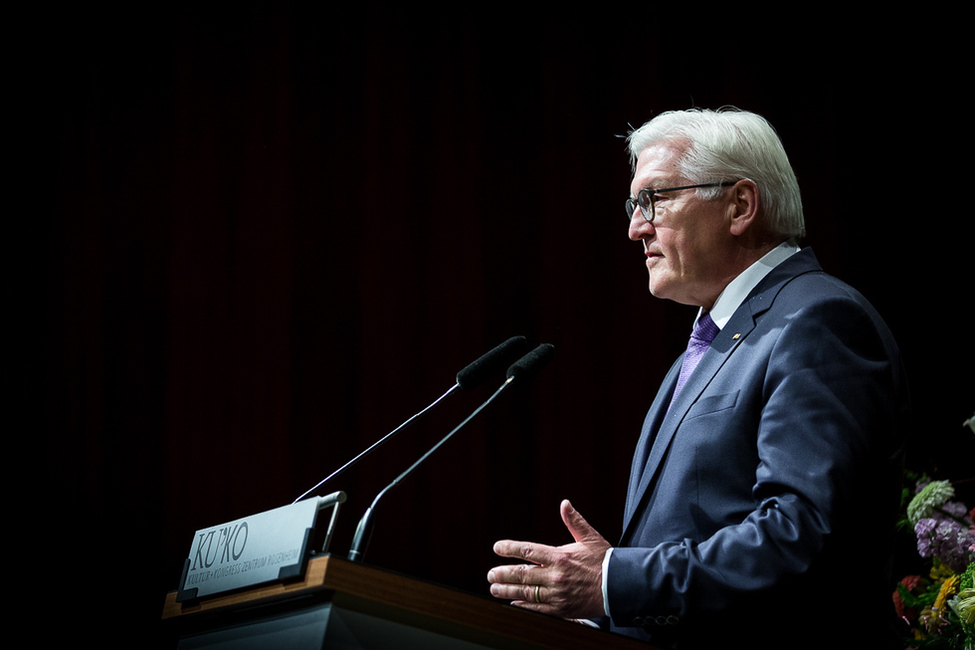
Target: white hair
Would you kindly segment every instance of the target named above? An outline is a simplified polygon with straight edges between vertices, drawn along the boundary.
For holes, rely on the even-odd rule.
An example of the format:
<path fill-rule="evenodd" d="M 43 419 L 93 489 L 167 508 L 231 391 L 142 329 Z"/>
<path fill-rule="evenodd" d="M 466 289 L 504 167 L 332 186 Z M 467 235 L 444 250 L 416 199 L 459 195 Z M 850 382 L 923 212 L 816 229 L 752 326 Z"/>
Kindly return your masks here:
<path fill-rule="evenodd" d="M 697 109 L 664 112 L 629 134 L 627 141 L 633 165 L 644 150 L 653 145 L 670 144 L 683 151 L 678 162 L 680 173 L 691 184 L 747 179 L 752 180 L 758 187 L 766 226 L 775 234 L 796 242 L 805 234 L 803 211 L 798 183 L 781 141 L 772 126 L 761 115 L 728 107 L 719 110 Z M 705 196 L 718 190 L 697 190 Z"/>

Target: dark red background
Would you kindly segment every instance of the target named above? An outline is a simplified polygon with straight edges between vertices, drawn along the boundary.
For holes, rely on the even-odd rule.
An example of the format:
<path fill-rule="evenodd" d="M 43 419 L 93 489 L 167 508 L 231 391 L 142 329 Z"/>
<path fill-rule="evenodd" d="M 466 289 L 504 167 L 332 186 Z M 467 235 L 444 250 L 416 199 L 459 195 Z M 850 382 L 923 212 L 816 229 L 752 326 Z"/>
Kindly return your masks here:
<path fill-rule="evenodd" d="M 809 238 L 827 270 L 859 287 L 885 315 L 899 339 L 914 383 L 918 420 L 912 465 L 956 480 L 970 470 L 974 438 L 960 424 L 973 414 L 972 355 L 967 344 L 944 358 L 939 352 L 960 306 L 971 303 L 968 162 L 947 164 L 959 138 L 953 41 L 946 37 L 919 54 L 906 25 L 805 20 L 758 25 L 728 9 L 711 16 L 566 16 L 528 21 L 382 11 L 267 10 L 241 6 L 221 11 L 162 7 L 150 14 L 84 10 L 50 19 L 32 51 L 40 72 L 30 77 L 45 184 L 39 274 L 44 281 L 43 330 L 44 490 L 59 496 L 57 554 L 75 566 L 73 587 L 51 592 L 100 635 L 157 637 L 163 595 L 175 587 L 194 531 L 289 502 L 449 388 L 460 368 L 511 335 L 556 345 L 556 359 L 530 384 L 502 398 L 381 502 L 366 562 L 475 593 L 485 593 L 493 540 L 512 536 L 556 544 L 569 541 L 558 515 L 559 499 L 568 498 L 611 540 L 618 530 L 631 451 L 657 383 L 683 346 L 694 311 L 649 297 L 640 246 L 627 240 L 622 204 L 628 193 L 629 165 L 621 135 L 665 109 L 732 104 L 764 114 L 778 127 L 804 192 Z M 501 377 L 474 393 L 457 395 L 421 423 L 321 490 L 348 492 L 333 550 L 345 554 L 356 522 L 377 493 L 493 392 Z"/>

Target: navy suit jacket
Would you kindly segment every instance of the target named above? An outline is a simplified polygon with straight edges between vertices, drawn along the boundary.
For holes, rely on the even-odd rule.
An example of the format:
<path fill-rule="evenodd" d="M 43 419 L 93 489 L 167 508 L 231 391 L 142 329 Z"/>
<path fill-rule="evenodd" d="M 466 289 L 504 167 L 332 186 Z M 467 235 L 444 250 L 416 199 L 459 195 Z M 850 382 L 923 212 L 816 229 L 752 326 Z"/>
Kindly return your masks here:
<path fill-rule="evenodd" d="M 681 360 L 670 369 L 649 411 L 633 458 L 620 544 L 613 552 L 606 574 L 612 630 L 662 646 L 759 648 L 838 647 L 882 648 L 892 644 L 889 564 L 901 482 L 903 441 L 909 410 L 907 390 L 896 344 L 882 319 L 859 293 L 824 272 L 808 247 L 773 269 L 750 294 L 716 338 L 668 412 Z"/>

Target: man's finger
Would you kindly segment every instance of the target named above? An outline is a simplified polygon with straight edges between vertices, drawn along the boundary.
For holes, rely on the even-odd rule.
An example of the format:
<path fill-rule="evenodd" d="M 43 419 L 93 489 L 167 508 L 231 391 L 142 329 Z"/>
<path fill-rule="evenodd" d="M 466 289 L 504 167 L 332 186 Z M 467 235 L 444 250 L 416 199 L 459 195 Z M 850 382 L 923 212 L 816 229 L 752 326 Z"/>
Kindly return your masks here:
<path fill-rule="evenodd" d="M 488 572 L 488 581 L 492 583 L 515 585 L 536 584 L 540 582 L 543 577 L 538 566 L 528 564 L 495 567 Z"/>
<path fill-rule="evenodd" d="M 541 593 L 542 587 L 534 585 L 491 584 L 490 588 L 490 592 L 492 596 L 500 599 L 530 603 L 540 603 L 542 600 L 536 600 L 536 593 L 541 599 Z"/>
<path fill-rule="evenodd" d="M 585 544 L 590 542 L 603 543 L 604 539 L 585 519 L 579 512 L 574 509 L 569 500 L 562 500 L 560 511 L 564 523 L 576 542 Z"/>
<path fill-rule="evenodd" d="M 503 540 L 495 543 L 493 552 L 502 557 L 518 558 L 536 564 L 544 564 L 551 560 L 551 551 L 550 547 L 544 545 L 527 542 L 523 542 L 507 540 Z"/>

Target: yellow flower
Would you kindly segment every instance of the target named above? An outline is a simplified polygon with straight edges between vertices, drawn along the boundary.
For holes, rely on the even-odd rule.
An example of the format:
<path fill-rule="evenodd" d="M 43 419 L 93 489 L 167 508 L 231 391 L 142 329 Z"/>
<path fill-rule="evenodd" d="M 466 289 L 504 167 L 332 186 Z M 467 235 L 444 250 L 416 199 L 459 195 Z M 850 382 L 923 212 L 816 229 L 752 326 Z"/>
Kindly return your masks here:
<path fill-rule="evenodd" d="M 933 605 L 923 610 L 919 618 L 922 624 L 928 633 L 935 634 L 948 622 L 946 606 L 948 600 L 957 590 L 960 579 L 958 576 L 951 576 L 943 582 Z"/>
<path fill-rule="evenodd" d="M 944 581 L 932 608 L 940 612 L 944 610 L 947 600 L 956 592 L 960 580 L 960 576 L 951 576 Z"/>
<path fill-rule="evenodd" d="M 937 557 L 933 557 L 929 577 L 936 582 L 942 579 L 946 579 L 954 574 L 950 567 L 941 562 Z"/>

